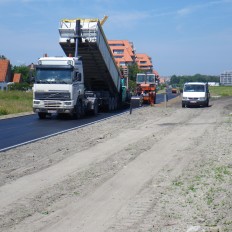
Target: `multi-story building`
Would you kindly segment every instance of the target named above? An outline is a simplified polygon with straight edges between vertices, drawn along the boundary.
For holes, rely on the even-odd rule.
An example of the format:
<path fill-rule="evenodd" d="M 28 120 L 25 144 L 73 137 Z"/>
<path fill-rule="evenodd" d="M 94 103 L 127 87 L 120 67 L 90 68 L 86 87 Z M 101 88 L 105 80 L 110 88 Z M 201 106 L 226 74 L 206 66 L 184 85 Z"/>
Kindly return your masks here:
<path fill-rule="evenodd" d="M 223 85 L 232 86 L 232 71 L 228 71 L 223 73 L 220 75 L 220 84 Z"/>
<path fill-rule="evenodd" d="M 134 48 L 133 43 L 128 41 L 129 40 L 108 40 L 108 43 L 110 47 L 117 64 L 119 67 L 122 66 L 127 66 L 133 64 L 135 61 L 135 52 Z"/>
<path fill-rule="evenodd" d="M 140 54 L 136 54 L 136 62 L 138 66 L 138 67 L 140 70 L 144 70 L 144 72 L 152 72 L 153 68 L 152 61 L 151 57 L 150 57 L 146 54 L 142 54 L 138 53 Z"/>
<path fill-rule="evenodd" d="M 135 62 L 135 52 L 134 48 L 133 43 L 128 41 L 129 40 L 108 40 L 108 43 L 110 47 L 112 53 L 114 57 L 118 67 L 122 70 L 122 73 L 124 77 L 127 81 L 127 86 L 128 84 L 128 66 L 134 64 Z"/>
<path fill-rule="evenodd" d="M 137 64 L 139 69 L 144 71 L 145 72 L 155 73 L 158 79 L 159 75 L 157 71 L 153 70 L 152 59 L 146 54 L 142 53 L 136 54 L 133 43 L 128 41 L 129 40 L 108 40 L 108 43 L 110 47 L 112 53 L 118 66 L 122 70 L 123 74 L 123 75 L 127 80 L 127 85 L 128 83 L 128 66 L 135 64 Z"/>

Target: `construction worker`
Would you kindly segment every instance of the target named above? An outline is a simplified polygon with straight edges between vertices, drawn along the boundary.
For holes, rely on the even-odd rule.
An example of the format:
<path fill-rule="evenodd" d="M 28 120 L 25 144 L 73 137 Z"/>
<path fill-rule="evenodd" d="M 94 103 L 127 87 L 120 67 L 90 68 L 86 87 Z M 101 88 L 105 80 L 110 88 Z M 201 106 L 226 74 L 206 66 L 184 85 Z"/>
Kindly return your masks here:
<path fill-rule="evenodd" d="M 153 91 L 150 91 L 149 94 L 149 102 L 151 106 L 154 106 L 154 95 Z"/>

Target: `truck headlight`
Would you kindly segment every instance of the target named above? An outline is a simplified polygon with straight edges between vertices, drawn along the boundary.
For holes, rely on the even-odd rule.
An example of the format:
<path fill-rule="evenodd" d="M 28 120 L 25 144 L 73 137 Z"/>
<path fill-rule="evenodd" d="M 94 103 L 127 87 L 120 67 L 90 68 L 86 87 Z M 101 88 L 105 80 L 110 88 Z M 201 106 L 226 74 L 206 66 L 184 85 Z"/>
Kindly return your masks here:
<path fill-rule="evenodd" d="M 206 98 L 204 97 L 200 97 L 199 100 L 202 101 L 206 100 Z"/>
<path fill-rule="evenodd" d="M 69 106 L 73 103 L 69 101 L 70 102 L 64 102 L 64 105 Z"/>
<path fill-rule="evenodd" d="M 187 97 L 182 97 L 182 100 L 187 100 Z"/>
<path fill-rule="evenodd" d="M 38 105 L 36 104 L 40 104 L 40 101 L 39 100 L 35 100 L 34 99 L 33 104 Z"/>

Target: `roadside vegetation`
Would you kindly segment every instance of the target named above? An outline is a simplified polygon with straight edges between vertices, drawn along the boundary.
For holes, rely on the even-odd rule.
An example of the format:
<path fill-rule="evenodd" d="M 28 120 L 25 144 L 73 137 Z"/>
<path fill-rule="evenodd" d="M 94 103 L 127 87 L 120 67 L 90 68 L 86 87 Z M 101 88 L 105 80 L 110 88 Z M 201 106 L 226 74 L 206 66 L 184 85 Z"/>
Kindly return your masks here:
<path fill-rule="evenodd" d="M 0 91 L 0 117 L 5 115 L 12 114 L 27 112 L 31 112 L 32 110 L 32 102 L 33 96 L 32 91 L 29 92 L 16 90 L 12 90 L 10 91 Z M 225 97 L 228 96 L 232 96 L 232 86 L 210 86 L 209 89 L 210 89 L 210 93 L 212 97 L 217 96 Z M 161 87 L 158 92 L 158 93 L 162 93 L 162 91 L 166 91 L 164 87 Z"/>
<path fill-rule="evenodd" d="M 21 81 L 20 83 L 16 83 L 10 82 L 6 89 L 4 91 L 0 91 L 0 117 L 5 115 L 26 112 L 31 112 L 32 110 L 32 85 L 30 78 L 33 74 L 33 71 L 29 69 L 31 68 L 28 66 L 24 65 L 16 66 L 12 66 L 11 64 L 11 68 L 10 72 L 13 80 L 13 75 L 16 73 L 20 73 L 22 77 Z M 8 58 L 3 55 L 0 55 L 0 59 L 4 60 Z"/>
<path fill-rule="evenodd" d="M 174 85 L 181 88 L 183 87 L 184 83 L 189 82 L 214 82 L 219 83 L 220 81 L 220 77 L 218 76 L 203 75 L 199 74 L 196 74 L 192 76 L 185 76 L 187 75 L 180 76 L 172 75 L 170 81 L 170 85 Z"/>
<path fill-rule="evenodd" d="M 232 86 L 210 86 L 209 88 L 211 96 L 232 96 Z"/>
<path fill-rule="evenodd" d="M 31 112 L 32 110 L 32 92 L 20 91 L 19 91 L 15 90 L 17 91 L 0 91 L 0 116 L 11 114 L 26 112 Z"/>

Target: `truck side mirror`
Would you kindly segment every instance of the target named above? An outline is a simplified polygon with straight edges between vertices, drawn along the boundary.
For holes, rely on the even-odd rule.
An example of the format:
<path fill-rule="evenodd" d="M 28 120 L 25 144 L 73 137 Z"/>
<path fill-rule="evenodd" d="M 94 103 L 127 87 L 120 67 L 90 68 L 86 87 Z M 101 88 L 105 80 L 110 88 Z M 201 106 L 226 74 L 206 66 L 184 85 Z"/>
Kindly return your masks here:
<path fill-rule="evenodd" d="M 82 79 L 81 73 L 77 72 L 75 72 L 74 77 L 74 81 L 76 81 L 80 82 Z"/>

